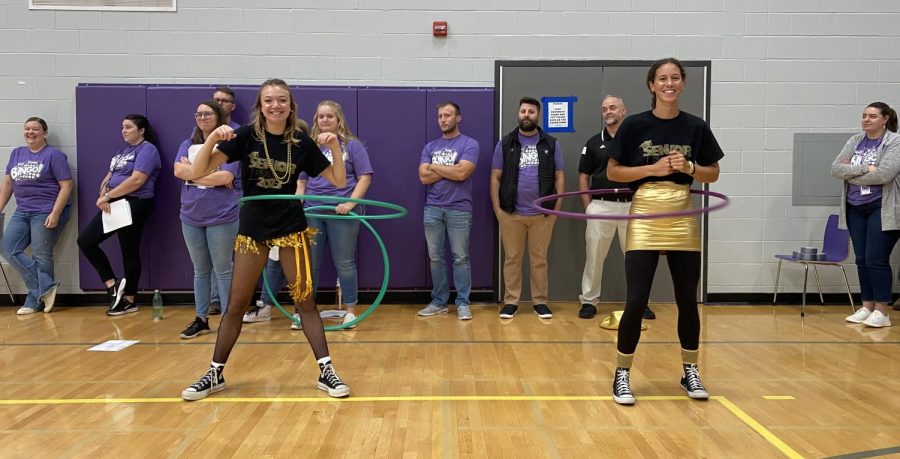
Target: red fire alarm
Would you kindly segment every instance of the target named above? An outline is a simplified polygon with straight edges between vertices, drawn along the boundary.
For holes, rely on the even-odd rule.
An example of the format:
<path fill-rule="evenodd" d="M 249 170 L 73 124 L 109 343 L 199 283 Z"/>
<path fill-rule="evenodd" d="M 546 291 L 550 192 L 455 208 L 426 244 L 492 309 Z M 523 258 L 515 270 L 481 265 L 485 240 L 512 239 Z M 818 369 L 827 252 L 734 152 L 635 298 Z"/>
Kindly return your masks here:
<path fill-rule="evenodd" d="M 448 28 L 447 21 L 433 21 L 433 36 L 438 37 L 444 37 L 448 35 Z"/>

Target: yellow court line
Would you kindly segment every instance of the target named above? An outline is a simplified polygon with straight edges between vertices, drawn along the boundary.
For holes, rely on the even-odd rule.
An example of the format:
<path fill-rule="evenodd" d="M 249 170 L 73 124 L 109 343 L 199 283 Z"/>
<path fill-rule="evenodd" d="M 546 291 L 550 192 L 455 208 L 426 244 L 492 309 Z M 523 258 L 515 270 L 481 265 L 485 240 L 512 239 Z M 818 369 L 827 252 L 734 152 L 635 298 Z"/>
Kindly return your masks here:
<path fill-rule="evenodd" d="M 798 453 L 754 419 L 724 396 L 713 396 L 709 399 L 714 399 L 720 403 L 733 414 L 789 458 L 794 459 L 801 459 L 804 457 Z"/>
<path fill-rule="evenodd" d="M 783 395 L 771 395 L 769 396 L 763 396 L 764 399 L 769 400 L 795 400 L 795 396 Z"/>

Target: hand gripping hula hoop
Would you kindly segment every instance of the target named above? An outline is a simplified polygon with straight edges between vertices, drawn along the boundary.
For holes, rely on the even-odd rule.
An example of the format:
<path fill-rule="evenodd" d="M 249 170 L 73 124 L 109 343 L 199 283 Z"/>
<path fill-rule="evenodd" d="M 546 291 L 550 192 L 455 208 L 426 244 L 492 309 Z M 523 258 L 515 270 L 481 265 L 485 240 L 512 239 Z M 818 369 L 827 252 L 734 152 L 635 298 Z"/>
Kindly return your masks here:
<path fill-rule="evenodd" d="M 238 201 L 242 204 L 249 201 L 266 200 L 303 200 L 333 202 L 341 203 L 346 202 L 351 202 L 394 210 L 393 214 L 361 215 L 351 212 L 347 215 L 317 214 L 313 213 L 305 215 L 309 219 L 356 220 L 361 222 L 369 231 L 373 235 L 381 250 L 384 267 L 384 273 L 381 288 L 373 303 L 353 321 L 343 324 L 323 327 L 327 331 L 333 331 L 348 328 L 355 325 L 366 318 L 378 307 L 386 292 L 390 273 L 388 253 L 382 239 L 370 224 L 365 220 L 380 220 L 401 218 L 407 215 L 407 210 L 401 206 L 390 203 L 372 200 L 330 196 L 294 195 L 261 195 L 243 197 Z M 286 317 L 293 322 L 301 325 L 300 321 L 294 318 L 278 301 L 263 270 L 262 276 L 264 289 L 278 310 Z M 333 207 L 325 206 L 313 206 L 303 211 L 333 210 Z"/>
<path fill-rule="evenodd" d="M 729 199 L 725 194 L 704 190 L 691 189 L 689 193 L 704 196 L 717 198 L 721 201 L 708 207 L 691 208 L 681 211 L 647 214 L 609 215 L 605 214 L 597 215 L 589 215 L 582 213 L 558 211 L 541 207 L 541 203 L 567 197 L 586 195 L 621 194 L 633 193 L 632 189 L 624 188 L 603 189 L 569 192 L 545 196 L 533 201 L 532 206 L 538 211 L 544 214 L 568 218 L 590 220 L 622 220 L 667 218 L 698 215 L 721 209 L 729 204 Z"/>

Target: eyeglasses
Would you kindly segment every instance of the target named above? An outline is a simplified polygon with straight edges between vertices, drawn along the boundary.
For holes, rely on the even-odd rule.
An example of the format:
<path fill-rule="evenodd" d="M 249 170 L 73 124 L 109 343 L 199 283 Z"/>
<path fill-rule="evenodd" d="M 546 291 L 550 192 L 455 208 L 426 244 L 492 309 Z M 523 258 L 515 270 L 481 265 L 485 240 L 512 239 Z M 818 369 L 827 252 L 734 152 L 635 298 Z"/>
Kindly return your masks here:
<path fill-rule="evenodd" d="M 210 111 L 205 111 L 203 112 L 196 112 L 193 116 L 197 119 L 207 119 L 212 118 L 215 114 L 214 112 Z"/>
<path fill-rule="evenodd" d="M 222 98 L 216 98 L 215 101 L 220 104 L 224 104 L 228 103 L 229 104 L 233 104 L 234 102 L 234 100 Z"/>

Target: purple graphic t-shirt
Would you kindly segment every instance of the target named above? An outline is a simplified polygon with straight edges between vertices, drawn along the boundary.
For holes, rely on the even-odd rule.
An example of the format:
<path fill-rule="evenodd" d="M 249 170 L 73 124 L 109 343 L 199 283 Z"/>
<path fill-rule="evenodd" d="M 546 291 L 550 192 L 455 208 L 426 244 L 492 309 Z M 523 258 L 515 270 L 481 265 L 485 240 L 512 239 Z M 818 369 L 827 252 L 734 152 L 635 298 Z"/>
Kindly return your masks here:
<path fill-rule="evenodd" d="M 477 165 L 480 151 L 478 142 L 467 136 L 461 134 L 451 139 L 439 138 L 429 143 L 424 147 L 420 160 L 420 164 L 437 164 L 451 166 L 455 165 L 464 160 Z M 472 212 L 472 185 L 471 176 L 465 180 L 459 181 L 443 178 L 427 186 L 426 205 L 468 212 Z"/>
<path fill-rule="evenodd" d="M 298 180 L 307 180 L 305 195 L 316 195 L 350 197 L 358 182 L 360 176 L 373 173 L 373 171 L 368 154 L 363 144 L 357 139 L 352 139 L 342 146 L 343 150 L 342 158 L 344 162 L 346 174 L 346 185 L 342 188 L 337 188 L 320 175 L 310 178 L 305 172 L 299 175 Z M 321 206 L 337 206 L 335 202 L 313 201 L 308 200 L 304 202 L 304 207 Z M 326 146 L 320 146 L 321 150 L 329 162 L 333 164 L 333 152 Z"/>
<path fill-rule="evenodd" d="M 882 138 L 876 139 L 870 139 L 864 135 L 850 160 L 850 165 L 858 165 L 862 164 L 871 165 L 876 165 L 878 157 L 877 154 L 882 142 Z M 848 183 L 847 196 L 847 201 L 852 205 L 860 205 L 876 201 L 882 197 L 882 185 L 856 185 Z"/>
<path fill-rule="evenodd" d="M 50 213 L 53 209 L 55 202 L 60 190 L 58 181 L 73 180 L 66 155 L 57 149 L 46 144 L 39 152 L 33 153 L 25 146 L 15 148 L 11 153 L 6 172 L 12 181 L 13 191 L 16 200 L 17 210 L 28 212 Z"/>
<path fill-rule="evenodd" d="M 144 173 L 149 176 L 145 183 L 138 189 L 128 194 L 128 196 L 140 198 L 150 198 L 154 196 L 155 186 L 161 164 L 158 149 L 151 143 L 145 141 L 137 145 L 130 145 L 117 153 L 111 160 L 109 169 L 111 176 L 108 188 L 113 189 L 131 176 L 135 170 Z"/>
<path fill-rule="evenodd" d="M 221 165 L 218 170 L 230 172 L 234 175 L 231 189 L 224 186 L 201 186 L 187 182 L 182 184 L 180 218 L 183 223 L 197 227 L 204 227 L 233 222 L 238 219 L 238 200 L 241 196 L 240 173 L 240 162 L 233 162 Z M 184 156 L 192 160 L 202 145 L 192 145 L 190 139 L 183 141 L 175 158 L 175 164 L 179 163 Z"/>
<path fill-rule="evenodd" d="M 539 140 L 539 135 L 527 136 L 523 135 L 519 132 L 518 139 L 522 147 L 519 165 L 519 172 L 515 213 L 524 216 L 530 216 L 541 215 L 541 213 L 533 208 L 532 202 L 539 198 L 539 160 L 536 146 Z M 502 140 L 496 145 L 492 159 L 492 169 L 503 169 L 503 161 Z M 554 163 L 556 171 L 563 170 L 563 159 L 560 145 L 558 140 L 554 147 Z"/>

